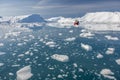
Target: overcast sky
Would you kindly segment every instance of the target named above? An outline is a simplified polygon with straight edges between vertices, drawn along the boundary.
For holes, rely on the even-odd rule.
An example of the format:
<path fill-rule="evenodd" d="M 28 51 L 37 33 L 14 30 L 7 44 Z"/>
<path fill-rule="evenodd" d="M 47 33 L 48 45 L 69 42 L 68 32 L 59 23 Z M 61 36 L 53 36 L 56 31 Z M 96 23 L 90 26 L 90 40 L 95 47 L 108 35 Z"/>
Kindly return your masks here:
<path fill-rule="evenodd" d="M 120 0 L 0 0 L 0 15 L 3 16 L 12 16 L 21 15 L 32 14 L 36 14 L 36 13 L 41 15 L 42 16 L 46 18 L 51 17 L 59 16 L 70 17 L 75 17 L 82 16 L 86 13 L 90 12 L 94 12 L 109 11 L 120 11 Z"/>

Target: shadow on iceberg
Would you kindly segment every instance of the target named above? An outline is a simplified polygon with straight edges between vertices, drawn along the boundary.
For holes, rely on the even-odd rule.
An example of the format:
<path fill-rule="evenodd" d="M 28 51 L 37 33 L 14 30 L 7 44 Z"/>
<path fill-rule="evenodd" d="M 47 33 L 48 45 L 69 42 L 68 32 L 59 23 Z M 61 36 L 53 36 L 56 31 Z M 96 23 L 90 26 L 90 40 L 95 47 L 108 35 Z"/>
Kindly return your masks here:
<path fill-rule="evenodd" d="M 34 23 L 43 22 L 47 22 L 38 14 L 34 14 L 30 15 L 18 21 L 20 23 Z"/>

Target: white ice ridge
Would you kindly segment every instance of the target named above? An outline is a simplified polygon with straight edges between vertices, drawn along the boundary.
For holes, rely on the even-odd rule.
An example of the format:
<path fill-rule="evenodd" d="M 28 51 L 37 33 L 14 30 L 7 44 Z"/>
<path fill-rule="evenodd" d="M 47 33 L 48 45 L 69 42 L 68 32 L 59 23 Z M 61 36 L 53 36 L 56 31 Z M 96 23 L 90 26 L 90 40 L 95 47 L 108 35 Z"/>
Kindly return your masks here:
<path fill-rule="evenodd" d="M 115 74 L 109 69 L 102 69 L 100 72 L 100 74 L 107 78 L 112 80 L 116 80 L 116 79 L 113 75 Z"/>
<path fill-rule="evenodd" d="M 85 50 L 87 51 L 91 51 L 92 50 L 92 46 L 89 46 L 91 45 L 81 43 L 81 47 Z"/>
<path fill-rule="evenodd" d="M 51 58 L 61 62 L 68 62 L 69 61 L 69 57 L 66 55 L 55 54 L 51 56 Z"/>
<path fill-rule="evenodd" d="M 22 68 L 23 69 L 18 70 L 16 74 L 17 74 L 17 80 L 26 80 L 30 79 L 33 75 L 31 72 L 31 67 L 30 66 L 26 66 Z"/>

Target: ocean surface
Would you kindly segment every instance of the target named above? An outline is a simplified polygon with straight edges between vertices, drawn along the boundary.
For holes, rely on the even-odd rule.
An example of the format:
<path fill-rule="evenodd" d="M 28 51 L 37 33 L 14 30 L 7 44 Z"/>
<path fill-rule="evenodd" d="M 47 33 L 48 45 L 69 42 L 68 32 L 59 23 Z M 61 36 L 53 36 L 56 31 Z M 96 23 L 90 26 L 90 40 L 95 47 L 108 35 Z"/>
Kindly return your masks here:
<path fill-rule="evenodd" d="M 0 53 L 5 53 L 2 55 L 0 55 L 0 63 L 2 63 L 5 65 L 0 66 L 0 80 L 15 80 L 17 76 L 16 72 L 22 68 L 29 65 L 31 66 L 31 73 L 34 75 L 28 80 L 112 80 L 108 78 L 107 78 L 100 74 L 101 70 L 105 69 L 109 69 L 115 74 L 111 75 L 116 78 L 114 79 L 120 80 L 120 65 L 117 64 L 115 60 L 120 59 L 120 40 L 110 40 L 104 37 L 108 35 L 114 36 L 120 39 L 120 32 L 108 31 L 101 32 L 93 31 L 89 31 L 95 35 L 89 38 L 87 37 L 80 37 L 80 35 L 84 29 L 79 27 L 77 29 L 76 27 L 66 28 L 45 27 L 36 28 L 35 27 L 33 28 L 28 28 L 32 31 L 29 32 L 25 31 L 16 36 L 10 36 L 6 38 L 1 37 L 0 40 L 1 43 L 5 45 L 1 46 L 0 47 Z M 50 58 L 53 54 L 66 55 L 69 57 L 69 61 L 65 62 L 58 61 L 54 59 Z M 92 49 L 87 51 L 83 48 L 81 47 L 81 43 L 86 44 L 92 47 Z M 108 48 L 113 48 L 114 50 L 115 51 L 111 54 L 106 54 L 106 52 Z M 45 44 L 48 42 L 54 42 L 53 46 L 47 45 Z M 97 56 L 99 53 L 103 56 L 102 58 L 98 58 Z M 69 39 L 74 38 L 73 40 L 68 40 L 67 42 L 68 37 Z M 19 31 L 18 29 L 16 32 Z"/>

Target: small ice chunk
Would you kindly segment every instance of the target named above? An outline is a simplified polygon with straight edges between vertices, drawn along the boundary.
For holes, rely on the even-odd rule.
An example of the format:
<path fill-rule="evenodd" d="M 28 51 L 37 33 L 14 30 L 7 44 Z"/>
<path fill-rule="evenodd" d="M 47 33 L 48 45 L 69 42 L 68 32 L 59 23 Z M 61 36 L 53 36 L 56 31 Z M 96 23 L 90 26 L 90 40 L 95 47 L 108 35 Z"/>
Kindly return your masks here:
<path fill-rule="evenodd" d="M 33 74 L 31 72 L 31 67 L 30 66 L 26 66 L 21 69 L 17 71 L 17 80 L 27 80 L 33 76 Z"/>
<path fill-rule="evenodd" d="M 72 38 L 68 38 L 64 40 L 66 41 L 73 41 L 77 38 L 73 37 Z"/>
<path fill-rule="evenodd" d="M 15 75 L 14 74 L 10 72 L 9 75 L 11 76 Z"/>
<path fill-rule="evenodd" d="M 63 34 L 61 33 L 57 34 L 60 36 Z"/>
<path fill-rule="evenodd" d="M 91 51 L 92 50 L 92 46 L 85 44 L 81 43 L 81 47 L 85 50 L 87 51 Z"/>
<path fill-rule="evenodd" d="M 7 54 L 4 52 L 0 52 L 0 56 L 1 55 Z"/>
<path fill-rule="evenodd" d="M 59 61 L 64 62 L 68 62 L 69 61 L 69 57 L 67 55 L 63 55 L 55 54 L 51 56 L 51 58 L 56 60 Z"/>
<path fill-rule="evenodd" d="M 109 69 L 102 69 L 100 72 L 100 74 L 109 79 L 111 79 L 116 80 L 116 79 L 113 75 L 115 74 Z"/>
<path fill-rule="evenodd" d="M 107 38 L 109 40 L 119 40 L 118 37 L 113 37 L 109 35 L 106 35 L 105 38 Z"/>
<path fill-rule="evenodd" d="M 4 46 L 4 44 L 2 43 L 0 43 L 0 47 Z"/>
<path fill-rule="evenodd" d="M 112 54 L 114 54 L 115 49 L 113 48 L 108 48 L 106 52 L 107 55 Z"/>
<path fill-rule="evenodd" d="M 80 37 L 89 38 L 91 38 L 95 35 L 90 32 L 85 32 L 87 33 L 84 32 L 80 34 Z"/>
<path fill-rule="evenodd" d="M 118 65 L 120 65 L 120 59 L 116 59 L 118 60 L 115 60 Z"/>
<path fill-rule="evenodd" d="M 4 64 L 5 63 L 0 63 L 0 66 L 3 66 Z"/>
<path fill-rule="evenodd" d="M 68 31 L 71 33 L 73 33 L 73 30 Z"/>
<path fill-rule="evenodd" d="M 50 47 L 55 47 L 55 45 L 56 43 L 52 41 L 50 41 L 45 44 Z"/>
<path fill-rule="evenodd" d="M 73 63 L 74 67 L 78 67 L 77 63 Z"/>
<path fill-rule="evenodd" d="M 103 56 L 103 55 L 99 53 L 96 57 L 99 59 L 104 57 Z"/>

